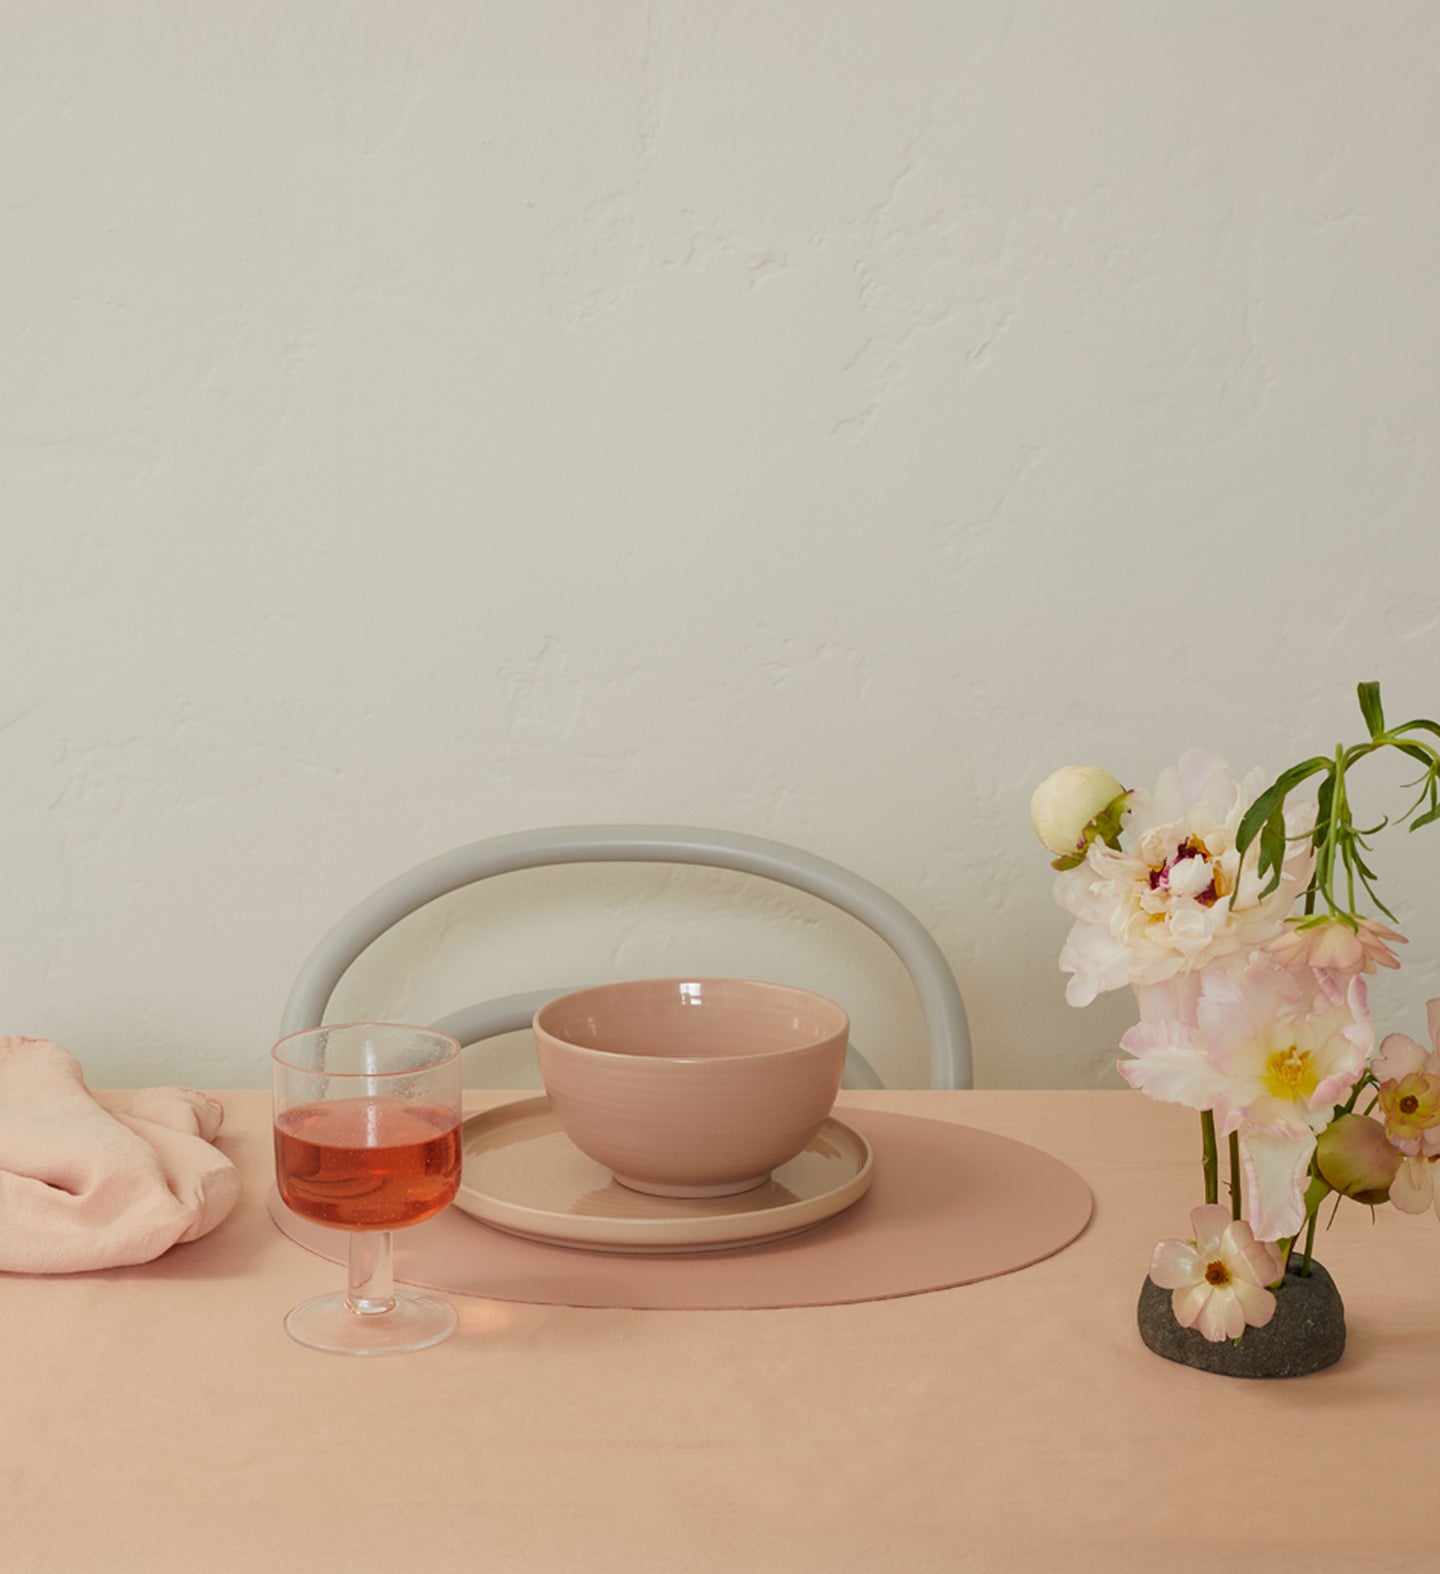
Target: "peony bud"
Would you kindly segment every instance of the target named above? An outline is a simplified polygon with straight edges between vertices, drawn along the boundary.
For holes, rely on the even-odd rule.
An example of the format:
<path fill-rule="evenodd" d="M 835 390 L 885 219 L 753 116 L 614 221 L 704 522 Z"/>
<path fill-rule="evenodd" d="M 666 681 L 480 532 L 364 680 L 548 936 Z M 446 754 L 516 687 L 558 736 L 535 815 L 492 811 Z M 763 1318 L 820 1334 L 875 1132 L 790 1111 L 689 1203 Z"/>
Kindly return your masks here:
<path fill-rule="evenodd" d="M 1351 1113 L 1339 1116 L 1318 1136 L 1315 1154 L 1315 1163 L 1321 1177 L 1334 1190 L 1369 1205 L 1385 1202 L 1403 1157 L 1391 1144 L 1382 1125 L 1369 1117 Z"/>
<path fill-rule="evenodd" d="M 1098 816 L 1126 794 L 1126 790 L 1114 776 L 1101 768 L 1068 766 L 1056 771 L 1036 788 L 1031 798 L 1031 819 L 1037 835 L 1046 848 L 1061 858 L 1079 861 L 1087 845 L 1087 829 Z"/>

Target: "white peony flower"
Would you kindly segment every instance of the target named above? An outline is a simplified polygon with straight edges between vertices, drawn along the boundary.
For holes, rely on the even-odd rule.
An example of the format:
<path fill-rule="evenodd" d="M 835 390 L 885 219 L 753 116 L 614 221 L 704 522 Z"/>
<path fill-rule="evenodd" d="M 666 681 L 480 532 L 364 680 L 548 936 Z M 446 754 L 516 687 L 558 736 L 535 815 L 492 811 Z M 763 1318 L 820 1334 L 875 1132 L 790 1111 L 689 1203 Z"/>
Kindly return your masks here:
<path fill-rule="evenodd" d="M 1248 850 L 1243 869 L 1235 851 L 1236 833 L 1248 807 L 1269 782 L 1262 770 L 1240 782 L 1220 757 L 1196 748 L 1162 773 L 1153 793 L 1132 792 L 1122 823 L 1119 850 L 1092 840 L 1083 863 L 1056 876 L 1054 898 L 1077 918 L 1061 953 L 1060 967 L 1073 975 L 1065 991 L 1070 1004 L 1082 1007 L 1107 990 L 1158 984 L 1228 957 L 1246 955 L 1280 935 L 1295 899 L 1309 882 L 1314 859 L 1306 833 L 1314 821 L 1313 803 L 1285 810 L 1287 835 L 1302 838 L 1289 844 L 1278 887 L 1261 901 L 1257 842 Z"/>

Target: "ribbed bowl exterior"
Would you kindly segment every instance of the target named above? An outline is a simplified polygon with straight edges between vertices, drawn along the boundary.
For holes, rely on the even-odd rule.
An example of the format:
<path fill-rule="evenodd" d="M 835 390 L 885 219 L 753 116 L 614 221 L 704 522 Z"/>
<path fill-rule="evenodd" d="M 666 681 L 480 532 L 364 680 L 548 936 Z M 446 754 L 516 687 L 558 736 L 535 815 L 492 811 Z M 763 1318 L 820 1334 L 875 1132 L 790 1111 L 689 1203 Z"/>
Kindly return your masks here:
<path fill-rule="evenodd" d="M 809 1144 L 835 1103 L 843 1071 L 850 1022 L 842 1008 L 824 997 L 789 986 L 728 979 L 672 979 L 601 986 L 552 1001 L 536 1014 L 534 1029 L 540 1073 L 556 1117 L 574 1145 L 627 1183 L 670 1194 L 705 1194 L 757 1183 Z"/>

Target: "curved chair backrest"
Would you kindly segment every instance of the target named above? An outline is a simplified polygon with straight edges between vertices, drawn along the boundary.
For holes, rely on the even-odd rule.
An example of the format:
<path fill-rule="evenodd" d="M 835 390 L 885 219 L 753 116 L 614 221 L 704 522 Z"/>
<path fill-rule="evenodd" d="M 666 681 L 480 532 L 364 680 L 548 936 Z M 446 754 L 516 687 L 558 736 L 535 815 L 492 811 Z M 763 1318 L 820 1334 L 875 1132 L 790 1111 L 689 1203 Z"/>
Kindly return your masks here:
<path fill-rule="evenodd" d="M 515 833 L 477 842 L 435 857 L 387 883 L 341 919 L 321 941 L 302 968 L 285 1006 L 281 1035 L 319 1025 L 340 978 L 363 951 L 395 923 L 439 897 L 492 876 L 536 867 L 601 862 L 648 862 L 708 866 L 750 873 L 808 892 L 855 917 L 884 939 L 906 967 L 919 996 L 929 1039 L 932 1087 L 965 1089 L 973 1085 L 970 1040 L 963 1001 L 951 969 L 931 935 L 911 912 L 875 885 L 833 863 L 785 845 L 745 835 L 687 827 L 618 825 L 569 827 Z M 538 1006 L 569 989 L 557 988 L 506 997 L 458 1011 L 432 1025 L 469 1044 L 528 1027 Z M 883 1086 L 867 1061 L 852 1047 L 846 1070 L 846 1087 Z"/>

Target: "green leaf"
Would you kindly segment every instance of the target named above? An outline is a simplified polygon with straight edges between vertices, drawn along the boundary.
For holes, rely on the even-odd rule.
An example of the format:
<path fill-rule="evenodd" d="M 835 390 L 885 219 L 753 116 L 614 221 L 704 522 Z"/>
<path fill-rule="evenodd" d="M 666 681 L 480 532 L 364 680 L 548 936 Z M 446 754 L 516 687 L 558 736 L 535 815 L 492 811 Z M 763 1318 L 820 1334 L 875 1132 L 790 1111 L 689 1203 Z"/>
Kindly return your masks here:
<path fill-rule="evenodd" d="M 1434 751 L 1422 744 L 1397 741 L 1392 746 L 1403 753 L 1415 759 L 1429 770 L 1435 769 L 1437 763 Z"/>
<path fill-rule="evenodd" d="M 1316 823 L 1317 827 L 1326 824 L 1330 818 L 1334 789 L 1334 777 L 1332 772 L 1320 785 L 1317 791 L 1317 812 Z"/>
<path fill-rule="evenodd" d="M 1270 879 L 1260 894 L 1262 900 L 1278 887 L 1281 876 L 1286 844 L 1283 811 L 1278 805 L 1271 817 L 1265 824 L 1260 836 L 1259 872 L 1263 875 L 1270 870 Z"/>
<path fill-rule="evenodd" d="M 1435 797 L 1435 776 L 1428 774 L 1417 782 L 1404 783 L 1407 788 L 1419 785 L 1420 790 L 1413 802 L 1403 811 L 1396 815 L 1397 822 L 1407 821 L 1420 810 L 1422 805 L 1429 799 L 1433 805 Z"/>
<path fill-rule="evenodd" d="M 1370 731 L 1371 739 L 1378 739 L 1384 732 L 1384 720 L 1380 694 L 1380 686 L 1377 681 L 1363 682 L 1358 685 L 1358 697 L 1362 714 Z"/>
<path fill-rule="evenodd" d="M 1396 735 L 1416 730 L 1424 730 L 1440 736 L 1440 723 L 1425 719 L 1416 719 L 1405 724 L 1401 727 L 1394 729 Z"/>
<path fill-rule="evenodd" d="M 1283 805 L 1284 799 L 1293 788 L 1320 770 L 1333 771 L 1333 761 L 1322 757 L 1314 757 L 1283 772 L 1252 804 L 1242 819 L 1236 838 L 1236 851 L 1242 861 L 1249 847 L 1262 828 Z"/>
<path fill-rule="evenodd" d="M 1393 922 L 1398 924 L 1399 920 L 1396 916 L 1383 902 L 1376 891 L 1370 879 L 1362 873 L 1360 877 L 1364 888 L 1377 909 Z"/>
<path fill-rule="evenodd" d="M 1242 819 L 1236 835 L 1236 853 L 1242 863 L 1250 846 L 1282 799 L 1277 783 L 1255 800 Z"/>
<path fill-rule="evenodd" d="M 1410 823 L 1409 827 L 1412 831 L 1431 823 L 1440 820 L 1440 805 L 1436 805 Z"/>
<path fill-rule="evenodd" d="M 1348 855 L 1347 861 L 1351 863 L 1363 876 L 1372 879 L 1378 878 L 1373 870 L 1368 867 L 1358 853 L 1352 850 Z"/>

